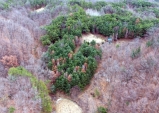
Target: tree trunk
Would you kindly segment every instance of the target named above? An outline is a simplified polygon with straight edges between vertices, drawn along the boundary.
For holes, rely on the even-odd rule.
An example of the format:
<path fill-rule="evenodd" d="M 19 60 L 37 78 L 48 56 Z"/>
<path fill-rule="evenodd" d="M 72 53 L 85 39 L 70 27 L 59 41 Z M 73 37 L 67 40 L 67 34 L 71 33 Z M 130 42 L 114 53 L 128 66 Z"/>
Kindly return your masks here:
<path fill-rule="evenodd" d="M 125 38 L 129 37 L 128 36 L 128 29 L 126 29 Z"/>

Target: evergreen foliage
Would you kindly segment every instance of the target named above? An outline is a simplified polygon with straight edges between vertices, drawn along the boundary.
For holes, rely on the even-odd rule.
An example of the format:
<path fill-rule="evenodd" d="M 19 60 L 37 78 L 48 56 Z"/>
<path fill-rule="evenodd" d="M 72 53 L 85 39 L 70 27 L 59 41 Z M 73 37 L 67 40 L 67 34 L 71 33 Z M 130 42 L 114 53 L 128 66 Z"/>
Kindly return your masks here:
<path fill-rule="evenodd" d="M 53 20 L 51 24 L 45 27 L 46 31 L 47 31 L 47 35 L 43 36 L 41 39 L 42 43 L 45 45 L 49 45 L 54 42 L 61 39 L 66 35 L 81 36 L 83 32 L 84 33 L 90 32 L 95 33 L 99 33 L 106 36 L 109 36 L 116 32 L 114 29 L 115 27 L 119 27 L 118 32 L 117 30 L 118 36 L 118 37 L 123 38 L 125 37 L 126 31 L 128 31 L 127 37 L 131 38 L 135 38 L 137 36 L 143 37 L 143 36 L 146 32 L 146 30 L 153 26 L 157 23 L 159 23 L 159 20 L 157 19 L 147 20 L 143 20 L 140 18 L 135 17 L 131 14 L 132 13 L 127 11 L 122 8 L 122 7 L 126 6 L 124 4 L 120 4 L 118 5 L 114 3 L 112 3 L 112 6 L 116 12 L 112 14 L 106 14 L 102 16 L 98 17 L 91 17 L 87 15 L 86 14 L 83 8 L 77 5 L 77 4 L 72 6 L 70 15 L 66 16 L 60 16 Z M 154 13 L 155 11 L 157 14 L 157 10 L 154 9 Z"/>
<path fill-rule="evenodd" d="M 80 36 L 83 34 L 81 33 L 89 32 L 89 28 L 88 24 L 86 24 L 89 20 L 85 12 L 81 7 L 77 6 L 73 6 L 72 8 L 72 12 L 74 12 L 69 14 L 71 15 L 67 16 L 60 16 L 53 20 L 51 24 L 45 27 L 46 31 L 47 31 L 47 35 L 43 36 L 41 39 L 41 40 L 44 45 L 51 44 L 49 43 L 54 42 L 58 40 L 63 38 L 65 34 L 66 35 Z"/>
<path fill-rule="evenodd" d="M 60 62 L 60 65 L 58 66 L 58 70 L 61 74 L 61 76 L 57 78 L 55 84 L 51 87 L 52 91 L 61 90 L 66 91 L 64 92 L 68 93 L 70 89 L 71 88 L 76 85 L 77 85 L 82 89 L 88 84 L 94 73 L 97 67 L 97 62 L 94 57 L 99 55 L 101 58 L 101 51 L 96 49 L 95 46 L 93 46 L 87 43 L 85 43 L 82 45 L 77 53 L 74 53 L 73 52 L 74 50 L 74 45 L 70 46 L 70 40 L 67 40 L 65 43 L 64 40 L 60 40 L 53 45 L 50 45 L 48 50 L 48 56 L 50 63 L 49 61 L 48 65 L 51 70 L 53 66 L 52 59 L 58 60 L 57 59 L 65 58 L 66 60 L 66 62 Z M 85 71 L 87 72 L 82 72 L 82 65 L 83 67 L 86 62 L 88 66 L 86 70 Z M 70 53 L 73 53 L 73 55 L 72 58 L 69 58 L 68 54 Z M 68 76 L 70 75 L 71 77 L 71 81 L 68 80 Z M 54 54 L 51 55 L 49 52 L 52 52 L 50 51 L 54 51 Z M 76 70 L 76 69 L 78 65 L 80 69 Z M 63 47 L 59 47 L 62 45 L 64 45 Z"/>
<path fill-rule="evenodd" d="M 96 43 L 92 41 L 90 44 L 86 43 L 82 44 L 78 52 L 75 52 L 76 45 L 75 42 L 77 36 L 80 40 L 82 33 L 89 33 L 87 32 L 95 33 L 99 33 L 105 36 L 109 36 L 117 33 L 119 38 L 134 38 L 138 36 L 142 37 L 147 32 L 145 31 L 159 22 L 159 19 L 145 20 L 133 16 L 132 13 L 124 9 L 128 3 L 138 8 L 143 7 L 147 8 L 148 7 L 153 7 L 154 4 L 149 3 L 142 1 L 139 2 L 139 5 L 134 2 L 130 2 L 126 1 L 122 3 L 108 3 L 101 1 L 93 3 L 89 2 L 74 0 L 69 1 L 70 9 L 70 14 L 66 16 L 60 16 L 53 20 L 51 24 L 45 27 L 47 34 L 41 38 L 42 43 L 49 46 L 46 55 L 48 60 L 46 62 L 50 70 L 54 71 L 55 79 L 54 83 L 51 88 L 51 91 L 54 92 L 58 90 L 62 90 L 68 94 L 71 88 L 77 85 L 82 89 L 88 84 L 89 84 L 90 80 L 94 73 L 97 67 L 97 62 L 96 58 L 101 56 L 101 50 L 97 48 Z M 84 9 L 88 9 L 86 8 L 91 8 L 95 9 L 100 10 L 102 9 L 105 13 L 105 15 L 94 17 L 95 16 L 90 16 L 86 14 Z M 140 48 L 132 53 L 132 59 L 138 56 L 140 52 Z M 84 65 L 87 65 L 87 69 L 84 69 Z M 117 30 L 114 29 L 117 28 Z"/>
<path fill-rule="evenodd" d="M 103 1 L 98 1 L 94 3 L 90 2 L 86 2 L 85 0 L 70 0 L 69 3 L 71 6 L 74 5 L 78 5 L 83 8 L 88 9 L 86 8 L 90 8 L 94 9 L 99 10 L 103 7 L 107 5 L 109 3 L 107 3 Z"/>
<path fill-rule="evenodd" d="M 11 106 L 11 107 L 8 108 L 8 113 L 14 113 L 14 112 L 16 109 L 15 108 Z"/>
<path fill-rule="evenodd" d="M 32 7 L 36 7 L 37 8 L 43 6 L 47 4 L 47 0 L 29 0 L 30 3 Z"/>
<path fill-rule="evenodd" d="M 98 107 L 98 112 L 96 113 L 107 113 L 107 109 L 103 107 Z"/>
<path fill-rule="evenodd" d="M 155 4 L 144 0 L 125 0 L 124 2 L 127 4 L 132 5 L 134 7 L 151 7 L 155 6 Z"/>

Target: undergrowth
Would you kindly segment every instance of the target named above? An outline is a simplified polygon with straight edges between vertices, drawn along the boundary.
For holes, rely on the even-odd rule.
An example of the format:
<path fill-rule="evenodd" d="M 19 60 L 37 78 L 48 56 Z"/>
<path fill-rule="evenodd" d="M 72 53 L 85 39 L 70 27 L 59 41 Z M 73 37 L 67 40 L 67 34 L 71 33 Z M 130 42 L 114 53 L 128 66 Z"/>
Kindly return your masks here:
<path fill-rule="evenodd" d="M 16 109 L 12 106 L 8 108 L 8 113 L 14 113 L 14 112 Z"/>
<path fill-rule="evenodd" d="M 42 113 L 51 113 L 52 109 L 52 104 L 51 100 L 49 96 L 49 92 L 46 85 L 45 84 L 42 80 L 39 80 L 28 71 L 24 68 L 22 67 L 13 67 L 9 69 L 8 74 L 14 76 L 22 76 L 29 77 L 32 85 L 32 87 L 37 89 L 42 102 Z"/>
<path fill-rule="evenodd" d="M 139 46 L 138 48 L 133 50 L 131 54 L 131 58 L 134 59 L 138 57 L 139 57 L 139 56 L 141 53 L 141 48 Z"/>
<path fill-rule="evenodd" d="M 99 106 L 101 107 L 98 107 L 97 113 L 107 113 L 108 110 L 106 108 Z"/>

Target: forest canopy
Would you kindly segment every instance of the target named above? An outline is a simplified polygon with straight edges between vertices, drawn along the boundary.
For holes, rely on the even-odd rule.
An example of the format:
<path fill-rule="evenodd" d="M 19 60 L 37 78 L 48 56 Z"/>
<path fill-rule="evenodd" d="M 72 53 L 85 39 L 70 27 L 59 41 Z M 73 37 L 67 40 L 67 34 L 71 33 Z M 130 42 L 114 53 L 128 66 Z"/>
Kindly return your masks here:
<path fill-rule="evenodd" d="M 77 85 L 82 89 L 89 83 L 98 65 L 97 61 L 101 58 L 102 54 L 98 44 L 97 45 L 94 41 L 90 43 L 86 43 L 81 44 L 80 40 L 83 33 L 96 33 L 101 34 L 105 36 L 108 36 L 116 34 L 118 38 L 136 38 L 137 36 L 144 37 L 144 35 L 149 28 L 158 24 L 159 20 L 158 18 L 150 19 L 144 19 L 139 17 L 135 17 L 132 13 L 125 9 L 128 4 L 138 9 L 141 8 L 141 9 L 146 8 L 151 8 L 156 5 L 151 3 L 142 1 L 138 2 L 129 1 L 125 0 L 124 2 L 114 3 L 99 2 L 93 3 L 89 2 L 73 0 L 69 2 L 70 8 L 69 14 L 64 16 L 65 15 L 58 16 L 56 19 L 52 20 L 51 24 L 45 27 L 47 34 L 42 37 L 41 38 L 42 43 L 48 46 L 48 50 L 45 55 L 47 58 L 46 63 L 48 64 L 48 68 L 53 71 L 54 75 L 55 75 L 51 89 L 53 93 L 57 90 L 61 90 L 68 93 L 72 87 Z M 85 13 L 86 8 L 90 8 L 98 10 L 102 9 L 104 12 L 104 14 L 100 16 L 91 16 Z M 80 44 L 80 47 L 78 51 L 75 50 Z M 158 12 L 155 9 L 154 12 Z"/>

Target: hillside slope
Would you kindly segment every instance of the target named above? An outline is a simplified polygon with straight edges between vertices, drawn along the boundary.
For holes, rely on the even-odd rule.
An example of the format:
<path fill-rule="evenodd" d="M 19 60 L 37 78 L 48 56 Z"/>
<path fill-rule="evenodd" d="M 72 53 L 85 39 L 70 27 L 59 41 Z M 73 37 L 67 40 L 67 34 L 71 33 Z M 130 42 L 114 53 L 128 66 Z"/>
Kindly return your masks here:
<path fill-rule="evenodd" d="M 148 30 L 144 37 L 137 37 L 133 39 L 120 39 L 117 41 L 110 44 L 106 42 L 100 45 L 102 52 L 102 58 L 94 76 L 91 81 L 91 83 L 82 90 L 75 86 L 70 91 L 70 95 L 65 94 L 59 90 L 56 94 L 51 95 L 53 102 L 62 97 L 69 99 L 77 103 L 82 109 L 84 113 L 93 113 L 97 111 L 98 107 L 102 106 L 108 109 L 108 113 L 159 113 L 159 85 L 158 81 L 159 77 L 159 26 L 157 25 Z M 37 91 L 32 86 L 29 79 L 26 77 L 15 77 L 8 74 L 8 69 L 12 67 L 22 66 L 31 72 L 38 79 L 42 80 L 46 83 L 50 82 L 55 77 L 56 77 L 52 70 L 49 70 L 46 63 L 44 62 L 45 58 L 43 54 L 47 51 L 48 47 L 41 44 L 40 37 L 47 33 L 44 29 L 40 29 L 49 24 L 53 19 L 59 15 L 66 15 L 71 8 L 67 6 L 57 6 L 52 9 L 48 7 L 41 12 L 37 12 L 36 8 L 34 9 L 26 5 L 22 6 L 11 7 L 5 10 L 0 10 L 0 81 L 0 113 L 6 113 L 13 108 L 15 108 L 15 113 L 40 113 L 42 109 L 41 102 Z M 158 19 L 158 6 L 156 6 L 156 10 L 154 12 L 153 7 L 147 9 L 147 11 L 143 11 L 143 6 L 141 9 L 137 7 L 126 6 L 125 8 L 121 8 L 121 11 L 130 11 L 134 17 L 145 19 Z M 103 15 L 103 5 L 100 10 L 94 10 Z M 106 10 L 110 10 L 112 8 L 107 5 Z M 48 89 L 50 88 L 48 84 Z"/>
<path fill-rule="evenodd" d="M 159 66 L 159 52 L 158 54 L 159 48 L 159 37 L 158 39 L 159 33 L 159 28 L 155 27 L 157 28 L 152 28 L 149 32 L 149 37 L 142 39 L 137 38 L 132 40 L 120 40 L 115 43 L 111 44 L 105 43 L 101 46 L 103 53 L 102 60 L 98 69 L 90 85 L 86 90 L 81 93 L 77 94 L 76 96 L 72 96 L 73 100 L 77 102 L 83 109 L 85 113 L 91 113 L 95 112 L 98 107 L 101 106 L 108 108 L 108 113 L 117 113 L 115 112 L 122 113 L 158 113 L 159 109 L 158 103 L 159 87 L 158 80 L 159 74 L 158 70 Z M 141 48 L 140 55 L 133 59 L 132 58 L 132 51 L 139 47 Z"/>

